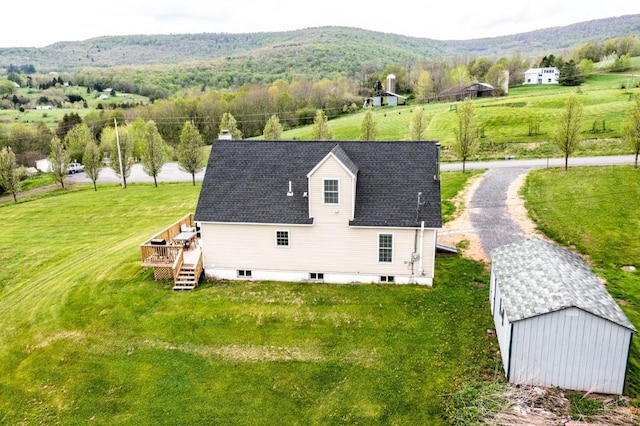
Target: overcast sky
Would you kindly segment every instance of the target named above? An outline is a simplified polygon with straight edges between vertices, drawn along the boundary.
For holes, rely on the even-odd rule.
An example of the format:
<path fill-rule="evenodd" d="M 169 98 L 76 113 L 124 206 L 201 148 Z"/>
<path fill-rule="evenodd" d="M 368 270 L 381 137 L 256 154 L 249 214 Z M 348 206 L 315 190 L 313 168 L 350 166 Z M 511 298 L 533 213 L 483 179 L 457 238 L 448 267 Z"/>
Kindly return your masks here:
<path fill-rule="evenodd" d="M 18 1 L 5 1 L 0 9 L 0 47 L 41 47 L 60 41 L 81 40 L 104 35 L 203 33 L 235 33 L 283 31 L 322 26 L 346 26 L 404 35 L 442 40 L 461 40 L 506 35 L 603 18 L 640 13 L 640 4 L 635 0 L 598 0 L 543 2 L 508 0 L 489 0 L 399 1 L 321 0 L 317 1 L 291 0 L 272 1 L 262 0 L 226 0 L 222 1 L 190 0 L 115 0 L 98 2 L 89 0 L 38 0 Z"/>

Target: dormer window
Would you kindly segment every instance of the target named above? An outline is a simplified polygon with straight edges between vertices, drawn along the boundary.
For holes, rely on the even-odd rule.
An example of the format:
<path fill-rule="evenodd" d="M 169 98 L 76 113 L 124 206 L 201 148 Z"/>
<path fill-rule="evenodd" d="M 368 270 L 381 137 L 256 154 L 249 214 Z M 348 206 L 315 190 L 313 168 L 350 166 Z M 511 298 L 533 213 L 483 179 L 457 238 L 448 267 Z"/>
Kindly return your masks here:
<path fill-rule="evenodd" d="M 339 179 L 323 179 L 324 197 L 324 204 L 339 204 Z"/>

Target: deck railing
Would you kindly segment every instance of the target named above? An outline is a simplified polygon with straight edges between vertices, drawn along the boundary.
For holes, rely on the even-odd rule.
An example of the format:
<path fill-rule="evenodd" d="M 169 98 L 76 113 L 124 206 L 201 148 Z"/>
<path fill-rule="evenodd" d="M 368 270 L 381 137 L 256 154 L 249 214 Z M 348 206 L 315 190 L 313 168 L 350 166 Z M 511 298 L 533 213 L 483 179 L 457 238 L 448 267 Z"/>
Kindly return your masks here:
<path fill-rule="evenodd" d="M 173 274 L 173 279 L 175 283 L 184 263 L 184 250 L 181 249 L 178 255 L 173 264 L 172 268 Z"/>
<path fill-rule="evenodd" d="M 140 245 L 141 253 L 142 266 L 154 267 L 155 266 L 164 266 L 171 267 L 181 251 L 183 247 L 170 244 L 174 236 L 180 233 L 183 225 L 190 228 L 194 228 L 194 214 L 190 213 L 152 237 Z"/>

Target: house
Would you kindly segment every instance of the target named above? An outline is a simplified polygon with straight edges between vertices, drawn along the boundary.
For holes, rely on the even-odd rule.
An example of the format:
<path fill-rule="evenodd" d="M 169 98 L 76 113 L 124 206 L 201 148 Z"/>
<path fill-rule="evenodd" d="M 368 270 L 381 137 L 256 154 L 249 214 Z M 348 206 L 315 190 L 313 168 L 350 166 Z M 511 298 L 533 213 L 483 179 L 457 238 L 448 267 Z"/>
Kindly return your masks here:
<path fill-rule="evenodd" d="M 200 230 L 206 276 L 220 279 L 242 279 L 352 283 L 410 283 L 433 285 L 437 230 L 441 225 L 440 184 L 438 169 L 439 143 L 423 141 L 402 142 L 328 141 L 275 141 L 217 140 L 213 144 L 194 218 Z"/>
<path fill-rule="evenodd" d="M 558 84 L 559 76 L 559 70 L 555 67 L 545 67 L 543 68 L 532 68 L 525 71 L 525 75 L 524 84 Z"/>
<path fill-rule="evenodd" d="M 510 383 L 543 386 L 556 386 L 567 389 L 612 394 L 623 394 L 632 336 L 636 329 L 585 262 L 576 254 L 540 239 L 532 238 L 499 247 L 492 252 L 490 291 L 490 304 L 506 377 Z"/>

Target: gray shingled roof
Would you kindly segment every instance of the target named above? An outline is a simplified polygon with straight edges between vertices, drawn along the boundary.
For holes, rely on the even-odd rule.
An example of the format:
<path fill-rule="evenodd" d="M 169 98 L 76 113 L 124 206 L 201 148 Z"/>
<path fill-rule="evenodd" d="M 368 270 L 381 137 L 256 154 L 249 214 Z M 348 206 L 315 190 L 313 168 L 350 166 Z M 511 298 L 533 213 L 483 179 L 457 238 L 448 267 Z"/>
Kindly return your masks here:
<path fill-rule="evenodd" d="M 213 144 L 196 211 L 195 220 L 205 222 L 310 224 L 314 221 L 309 218 L 308 201 L 302 194 L 308 190 L 307 174 L 331 151 L 357 178 L 355 218 L 350 224 L 354 226 L 380 226 L 417 227 L 424 219 L 426 227 L 435 228 L 441 227 L 440 181 L 433 178 L 437 173 L 437 143 L 432 141 L 374 141 L 275 141 L 217 140 Z M 292 184 L 293 196 L 287 197 L 289 180 Z M 417 196 L 420 191 L 423 204 L 418 209 Z"/>
<path fill-rule="evenodd" d="M 509 321 L 513 322 L 571 307 L 575 307 L 635 331 L 635 328 L 589 267 L 578 255 L 558 246 L 536 238 L 531 238 L 502 246 L 492 251 L 492 270 L 495 276 L 503 298 L 504 308 Z"/>

